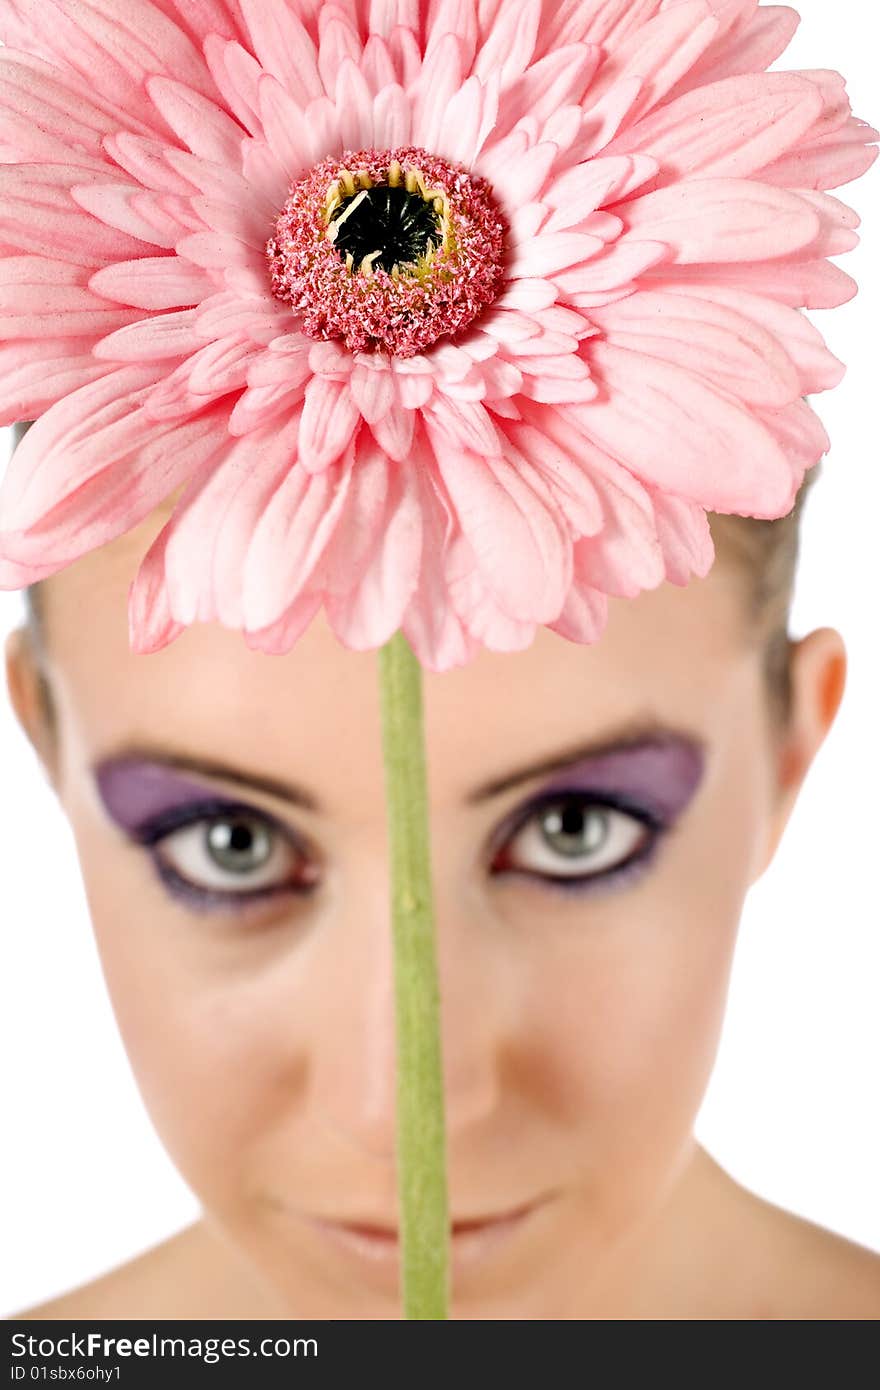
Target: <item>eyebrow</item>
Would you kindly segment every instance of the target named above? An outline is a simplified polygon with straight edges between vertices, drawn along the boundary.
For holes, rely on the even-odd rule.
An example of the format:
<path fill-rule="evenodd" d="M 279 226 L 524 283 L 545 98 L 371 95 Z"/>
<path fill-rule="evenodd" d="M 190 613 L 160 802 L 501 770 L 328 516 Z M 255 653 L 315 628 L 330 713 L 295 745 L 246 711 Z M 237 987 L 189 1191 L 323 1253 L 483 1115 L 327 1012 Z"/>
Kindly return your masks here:
<path fill-rule="evenodd" d="M 643 746 L 671 740 L 684 741 L 704 748 L 704 741 L 692 731 L 676 727 L 649 714 L 642 714 L 606 730 L 591 740 L 570 745 L 511 772 L 484 782 L 469 792 L 465 799 L 467 805 L 477 805 L 500 795 L 523 783 L 588 759 L 631 751 Z M 98 759 L 95 768 L 115 762 L 140 760 L 250 788 L 314 813 L 321 813 L 321 804 L 308 789 L 290 781 L 243 769 L 216 759 L 187 754 L 175 749 L 141 740 L 129 743 Z"/>
<path fill-rule="evenodd" d="M 137 741 L 125 745 L 101 757 L 94 765 L 95 769 L 115 762 L 145 761 L 174 769 L 228 782 L 262 792 L 295 806 L 315 812 L 320 812 L 320 805 L 308 790 L 290 781 L 243 769 L 216 759 L 192 755 L 145 741 Z"/>
<path fill-rule="evenodd" d="M 571 745 L 507 774 L 484 782 L 468 794 L 465 801 L 470 805 L 478 804 L 503 793 L 522 783 L 589 759 L 632 751 L 643 746 L 671 741 L 686 742 L 704 749 L 704 742 L 695 732 L 676 727 L 649 714 L 641 714 L 603 732 L 591 740 Z"/>

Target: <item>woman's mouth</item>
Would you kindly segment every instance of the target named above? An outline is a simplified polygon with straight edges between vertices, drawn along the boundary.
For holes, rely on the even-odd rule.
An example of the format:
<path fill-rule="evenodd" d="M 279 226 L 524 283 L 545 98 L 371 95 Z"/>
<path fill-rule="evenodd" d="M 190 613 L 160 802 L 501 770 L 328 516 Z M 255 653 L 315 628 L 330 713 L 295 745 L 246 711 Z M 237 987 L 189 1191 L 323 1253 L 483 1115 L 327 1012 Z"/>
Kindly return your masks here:
<path fill-rule="evenodd" d="M 543 1197 L 503 1212 L 470 1219 L 453 1220 L 451 1227 L 450 1254 L 453 1267 L 468 1266 L 502 1247 L 525 1225 L 532 1213 L 545 1204 L 548 1198 Z M 399 1263 L 399 1232 L 396 1227 L 360 1222 L 337 1221 L 303 1214 L 307 1222 L 335 1247 L 379 1266 L 396 1268 Z"/>

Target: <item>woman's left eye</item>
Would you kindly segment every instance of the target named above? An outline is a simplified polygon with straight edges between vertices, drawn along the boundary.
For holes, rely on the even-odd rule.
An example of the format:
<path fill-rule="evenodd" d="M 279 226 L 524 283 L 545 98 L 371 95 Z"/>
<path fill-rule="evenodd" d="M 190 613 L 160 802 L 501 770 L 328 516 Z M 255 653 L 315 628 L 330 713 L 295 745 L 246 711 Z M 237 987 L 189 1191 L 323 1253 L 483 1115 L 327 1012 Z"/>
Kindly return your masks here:
<path fill-rule="evenodd" d="M 514 833 L 506 839 L 491 865 L 495 872 L 519 872 L 537 878 L 570 885 L 590 879 L 608 877 L 647 858 L 662 828 L 652 817 L 619 808 L 581 793 L 566 793 L 535 807 L 519 821 Z"/>
<path fill-rule="evenodd" d="M 315 867 L 282 829 L 257 813 L 239 811 L 198 818 L 163 835 L 153 843 L 153 854 L 159 871 L 168 887 L 217 899 L 262 896 L 285 889 L 302 891 L 314 882 Z"/>

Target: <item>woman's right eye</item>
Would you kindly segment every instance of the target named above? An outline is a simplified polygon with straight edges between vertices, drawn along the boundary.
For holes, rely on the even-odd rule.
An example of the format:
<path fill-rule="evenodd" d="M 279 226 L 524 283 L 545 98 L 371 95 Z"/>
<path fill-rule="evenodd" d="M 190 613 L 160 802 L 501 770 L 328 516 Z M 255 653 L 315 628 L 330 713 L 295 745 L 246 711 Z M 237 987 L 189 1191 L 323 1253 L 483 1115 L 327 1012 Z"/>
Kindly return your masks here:
<path fill-rule="evenodd" d="M 205 905 L 238 906 L 249 900 L 284 892 L 307 892 L 317 881 L 318 867 L 288 832 L 271 818 L 255 811 L 242 809 L 210 815 L 194 815 L 183 824 L 154 835 L 148 844 L 156 867 L 168 889 L 188 899 L 201 898 Z"/>
<path fill-rule="evenodd" d="M 493 863 L 493 872 L 519 872 L 539 880 L 572 886 L 592 880 L 608 879 L 644 858 L 656 841 L 662 827 L 647 817 L 611 805 L 590 794 L 574 792 L 543 801 L 519 818 L 516 828 L 506 839 Z"/>

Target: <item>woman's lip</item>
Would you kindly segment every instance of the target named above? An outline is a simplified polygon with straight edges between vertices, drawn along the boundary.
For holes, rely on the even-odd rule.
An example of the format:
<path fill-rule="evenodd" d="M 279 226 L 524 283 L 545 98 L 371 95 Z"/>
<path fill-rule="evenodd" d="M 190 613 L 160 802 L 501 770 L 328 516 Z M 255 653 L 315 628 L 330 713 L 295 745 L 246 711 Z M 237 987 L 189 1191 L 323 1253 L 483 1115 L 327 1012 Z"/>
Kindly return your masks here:
<path fill-rule="evenodd" d="M 466 1263 L 479 1258 L 501 1244 L 519 1229 L 531 1213 L 548 1201 L 545 1197 L 493 1217 L 454 1222 L 451 1231 L 451 1253 L 454 1264 Z M 399 1260 L 399 1239 L 398 1230 L 364 1224 L 337 1222 L 307 1215 L 305 1219 L 338 1247 L 374 1262 L 396 1264 Z"/>

